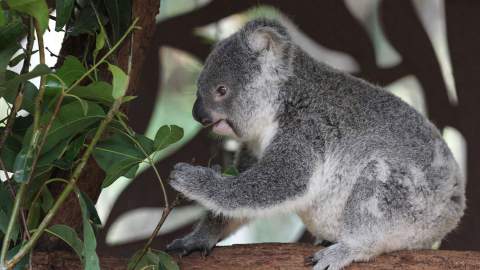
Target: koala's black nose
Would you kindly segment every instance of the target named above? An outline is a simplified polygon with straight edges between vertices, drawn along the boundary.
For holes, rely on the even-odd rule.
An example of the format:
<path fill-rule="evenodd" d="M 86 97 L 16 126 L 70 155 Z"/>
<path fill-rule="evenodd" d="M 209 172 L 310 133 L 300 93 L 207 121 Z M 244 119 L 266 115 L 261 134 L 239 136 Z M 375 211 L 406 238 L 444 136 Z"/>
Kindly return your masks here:
<path fill-rule="evenodd" d="M 192 112 L 193 117 L 196 121 L 200 122 L 204 126 L 212 124 L 213 121 L 209 115 L 203 107 L 203 105 L 200 98 L 197 98 L 197 99 L 194 104 Z"/>

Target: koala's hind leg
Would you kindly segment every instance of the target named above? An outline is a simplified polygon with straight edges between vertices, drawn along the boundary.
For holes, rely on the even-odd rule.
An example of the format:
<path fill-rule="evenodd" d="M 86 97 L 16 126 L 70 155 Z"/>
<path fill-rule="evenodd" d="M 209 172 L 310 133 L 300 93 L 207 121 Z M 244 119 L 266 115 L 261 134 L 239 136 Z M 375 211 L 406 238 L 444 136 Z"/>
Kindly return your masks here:
<path fill-rule="evenodd" d="M 247 221 L 245 220 L 227 218 L 208 212 L 206 216 L 198 223 L 192 232 L 182 238 L 175 240 L 167 246 L 166 250 L 170 252 L 176 252 L 183 256 L 195 251 L 199 251 L 203 253 L 203 255 L 208 255 L 212 248 L 222 239 L 226 237 L 237 229 Z"/>

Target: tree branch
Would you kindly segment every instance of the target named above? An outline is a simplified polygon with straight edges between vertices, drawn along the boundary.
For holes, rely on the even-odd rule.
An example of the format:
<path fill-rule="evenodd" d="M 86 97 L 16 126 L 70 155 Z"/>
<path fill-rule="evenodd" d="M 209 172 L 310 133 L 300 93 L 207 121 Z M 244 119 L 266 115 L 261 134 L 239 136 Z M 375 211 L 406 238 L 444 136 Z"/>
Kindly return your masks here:
<path fill-rule="evenodd" d="M 202 269 L 217 270 L 243 270 L 247 269 L 252 270 L 286 269 L 293 270 L 304 270 L 312 268 L 304 266 L 304 258 L 318 251 L 321 247 L 303 244 L 286 244 L 273 243 L 265 244 L 235 245 L 226 247 L 217 247 L 206 259 L 197 253 L 179 259 L 178 255 L 174 256 L 182 270 L 198 270 Z M 409 270 L 474 269 L 480 269 L 480 251 L 444 251 L 422 250 L 420 251 L 403 251 L 382 255 L 369 262 L 354 263 L 346 270 L 397 269 Z M 77 270 L 84 269 L 75 254 L 66 252 L 36 252 L 33 257 L 33 270 L 57 270 L 64 269 Z M 101 257 L 101 270 L 114 270 L 126 269 L 127 258 Z"/>

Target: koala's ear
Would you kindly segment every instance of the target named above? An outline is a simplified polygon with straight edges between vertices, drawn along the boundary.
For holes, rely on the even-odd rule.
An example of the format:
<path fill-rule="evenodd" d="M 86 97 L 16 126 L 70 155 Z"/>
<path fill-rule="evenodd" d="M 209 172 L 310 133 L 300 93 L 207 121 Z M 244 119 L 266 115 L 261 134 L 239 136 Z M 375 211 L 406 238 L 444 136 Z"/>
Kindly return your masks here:
<path fill-rule="evenodd" d="M 280 53 L 285 44 L 289 42 L 290 39 L 287 33 L 285 28 L 278 23 L 273 21 L 264 20 L 263 19 L 250 22 L 245 26 L 244 33 L 243 37 L 247 46 L 249 50 L 255 53 L 260 53 L 264 51 L 273 51 L 276 53 Z"/>

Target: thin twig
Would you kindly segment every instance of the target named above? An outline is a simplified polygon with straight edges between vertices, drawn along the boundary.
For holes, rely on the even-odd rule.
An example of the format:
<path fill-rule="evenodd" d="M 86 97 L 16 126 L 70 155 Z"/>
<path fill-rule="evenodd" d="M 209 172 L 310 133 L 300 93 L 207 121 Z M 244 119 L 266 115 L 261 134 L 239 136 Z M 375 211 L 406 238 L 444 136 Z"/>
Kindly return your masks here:
<path fill-rule="evenodd" d="M 1 152 L 6 141 L 11 132 L 17 113 L 23 101 L 23 95 L 25 87 L 25 83 L 21 83 L 18 90 L 11 110 L 9 114 L 8 119 L 4 131 L 0 140 L 0 152 Z M 26 55 L 22 65 L 21 74 L 27 73 L 29 69 L 31 56 L 33 47 L 33 22 L 30 18 L 29 31 L 27 37 L 26 51 Z"/>
<path fill-rule="evenodd" d="M 169 207 L 165 207 L 161 217 L 154 230 L 147 241 L 142 250 L 140 254 L 136 259 L 133 265 L 133 270 L 135 270 L 136 267 L 142 258 L 147 252 L 155 237 L 157 236 L 160 229 L 168 216 L 173 208 L 177 205 L 181 199 L 180 193 Z"/>

